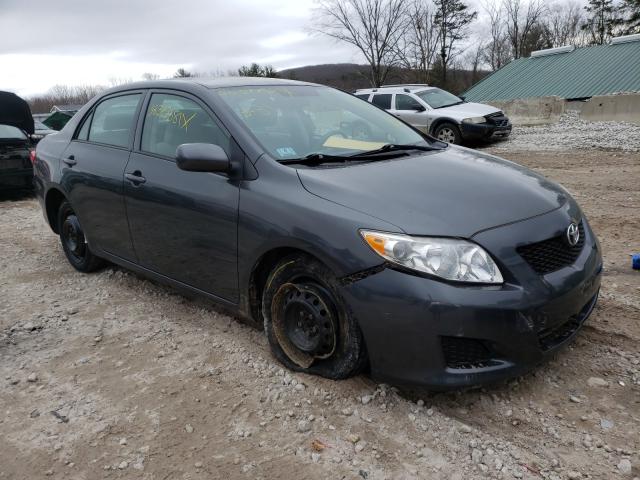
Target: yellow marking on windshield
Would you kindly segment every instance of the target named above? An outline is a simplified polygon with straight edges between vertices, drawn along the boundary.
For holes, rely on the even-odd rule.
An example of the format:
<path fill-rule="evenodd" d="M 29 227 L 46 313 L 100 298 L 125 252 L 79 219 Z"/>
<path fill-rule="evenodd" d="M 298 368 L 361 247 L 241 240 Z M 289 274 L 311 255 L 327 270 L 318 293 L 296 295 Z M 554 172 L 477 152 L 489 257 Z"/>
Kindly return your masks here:
<path fill-rule="evenodd" d="M 386 144 L 382 142 L 375 142 L 358 140 L 345 138 L 337 135 L 333 135 L 326 140 L 323 146 L 327 147 L 338 148 L 344 148 L 356 150 L 371 150 L 380 148 Z"/>

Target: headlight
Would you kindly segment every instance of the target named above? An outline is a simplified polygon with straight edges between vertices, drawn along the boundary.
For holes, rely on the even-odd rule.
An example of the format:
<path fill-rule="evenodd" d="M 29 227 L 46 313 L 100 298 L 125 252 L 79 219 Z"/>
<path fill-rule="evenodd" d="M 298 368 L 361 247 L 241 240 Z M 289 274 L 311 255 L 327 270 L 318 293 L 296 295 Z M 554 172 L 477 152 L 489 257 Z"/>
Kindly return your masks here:
<path fill-rule="evenodd" d="M 461 121 L 464 123 L 469 123 L 476 124 L 485 123 L 486 121 L 487 120 L 483 117 L 472 117 L 470 118 L 466 118 Z"/>
<path fill-rule="evenodd" d="M 369 246 L 382 257 L 391 262 L 413 270 L 437 276 L 448 280 L 464 282 L 488 284 L 503 284 L 503 278 L 496 264 L 485 250 L 478 245 L 465 240 L 445 238 L 421 237 L 372 231 L 361 230 L 360 233 Z"/>

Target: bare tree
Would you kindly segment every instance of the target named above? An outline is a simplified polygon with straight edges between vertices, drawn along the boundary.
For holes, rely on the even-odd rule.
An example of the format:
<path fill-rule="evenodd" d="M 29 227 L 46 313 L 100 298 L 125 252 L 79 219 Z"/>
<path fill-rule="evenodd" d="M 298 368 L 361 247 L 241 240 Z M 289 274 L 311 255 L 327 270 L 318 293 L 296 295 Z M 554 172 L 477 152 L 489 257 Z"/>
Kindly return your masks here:
<path fill-rule="evenodd" d="M 487 1 L 483 3 L 483 7 L 489 19 L 489 41 L 485 43 L 483 57 L 485 62 L 490 66 L 493 71 L 497 70 L 509 62 L 512 58 L 511 48 L 507 32 L 506 23 L 506 14 L 502 4 L 492 1 Z"/>
<path fill-rule="evenodd" d="M 447 72 L 448 66 L 459 52 L 457 48 L 460 42 L 468 37 L 468 26 L 477 16 L 477 12 L 469 10 L 467 5 L 461 0 L 435 0 L 436 14 L 434 20 L 439 29 L 440 43 L 440 66 L 442 70 L 442 86 L 447 87 Z"/>
<path fill-rule="evenodd" d="M 188 71 L 183 68 L 179 68 L 174 74 L 174 78 L 186 78 L 195 76 L 193 73 Z"/>
<path fill-rule="evenodd" d="M 81 86 L 55 85 L 44 94 L 31 97 L 28 102 L 33 113 L 48 113 L 54 105 L 82 105 L 86 103 L 92 98 L 102 91 L 106 87 L 100 86 L 83 85 Z"/>
<path fill-rule="evenodd" d="M 440 38 L 438 27 L 435 22 L 435 8 L 432 2 L 428 0 L 414 0 L 407 6 L 407 31 L 397 46 L 399 63 L 405 68 L 414 71 L 419 82 L 430 83 L 432 68 L 436 60 Z"/>
<path fill-rule="evenodd" d="M 143 80 L 148 80 L 146 81 L 152 80 L 156 80 L 160 79 L 160 75 L 158 74 L 148 72 L 144 72 L 141 76 Z"/>
<path fill-rule="evenodd" d="M 544 22 L 545 36 L 551 47 L 558 47 L 573 44 L 581 44 L 580 37 L 581 25 L 584 21 L 584 16 L 580 4 L 574 1 L 569 1 L 565 3 L 555 3 L 549 7 Z"/>
<path fill-rule="evenodd" d="M 623 5 L 624 10 L 626 14 L 624 21 L 624 34 L 636 34 L 640 33 L 640 0 L 624 0 Z"/>
<path fill-rule="evenodd" d="M 522 0 L 504 0 L 504 7 L 506 12 L 507 22 L 507 31 L 511 46 L 513 55 L 515 59 L 526 56 L 532 51 L 527 46 L 532 44 L 530 35 L 535 26 L 539 23 L 546 11 L 545 3 L 541 0 L 531 0 L 527 3 Z"/>
<path fill-rule="evenodd" d="M 398 43 L 406 31 L 405 1 L 401 0 L 320 0 L 314 16 L 315 31 L 354 46 L 362 53 L 370 67 L 369 80 L 372 86 L 379 86 L 383 84 L 389 72 L 389 68 L 397 62 Z"/>

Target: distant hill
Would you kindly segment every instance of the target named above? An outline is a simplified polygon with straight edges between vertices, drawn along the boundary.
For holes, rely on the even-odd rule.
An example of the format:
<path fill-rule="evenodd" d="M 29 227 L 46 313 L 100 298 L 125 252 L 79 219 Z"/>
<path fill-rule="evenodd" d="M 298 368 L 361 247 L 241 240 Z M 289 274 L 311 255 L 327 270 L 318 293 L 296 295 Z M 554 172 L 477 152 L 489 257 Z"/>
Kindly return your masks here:
<path fill-rule="evenodd" d="M 299 80 L 327 85 L 350 92 L 360 88 L 367 88 L 371 86 L 367 78 L 368 66 L 348 63 L 313 65 L 282 70 L 278 72 L 280 78 Z M 461 70 L 450 70 L 448 74 L 451 86 L 450 90 L 455 93 L 462 92 L 483 78 L 491 72 L 477 71 L 474 78 L 473 71 Z M 392 68 L 385 83 L 389 84 L 400 83 L 409 83 L 416 82 L 415 74 L 410 70 L 398 68 Z M 438 81 L 433 81 L 433 85 L 438 85 Z"/>

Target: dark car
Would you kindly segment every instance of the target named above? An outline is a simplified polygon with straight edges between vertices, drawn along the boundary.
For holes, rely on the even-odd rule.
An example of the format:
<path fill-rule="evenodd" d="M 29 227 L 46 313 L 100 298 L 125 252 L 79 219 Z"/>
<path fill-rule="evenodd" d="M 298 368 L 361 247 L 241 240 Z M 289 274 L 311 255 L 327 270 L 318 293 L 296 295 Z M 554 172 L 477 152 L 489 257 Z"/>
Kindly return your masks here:
<path fill-rule="evenodd" d="M 11 92 L 0 92 L 0 191 L 28 189 L 33 188 L 32 142 L 29 137 L 34 131 L 34 124 L 28 104 L 21 98 Z"/>
<path fill-rule="evenodd" d="M 78 271 L 89 272 L 109 261 L 184 290 L 199 293 L 233 309 L 265 329 L 273 354 L 290 369 L 342 379 L 369 367 L 374 378 L 399 385 L 416 384 L 438 389 L 482 384 L 520 374 L 558 350 L 575 336 L 596 304 L 602 269 L 600 246 L 585 216 L 566 190 L 536 173 L 499 158 L 437 141 L 368 103 L 329 87 L 275 79 L 230 79 L 146 81 L 112 89 L 87 104 L 60 133 L 47 136 L 38 145 L 35 165 L 37 193 L 47 221 L 60 238 L 67 259 Z"/>
<path fill-rule="evenodd" d="M 13 126 L 0 124 L 0 191 L 27 189 L 33 188 L 33 167 L 31 161 L 32 150 L 30 140 L 24 132 Z"/>

